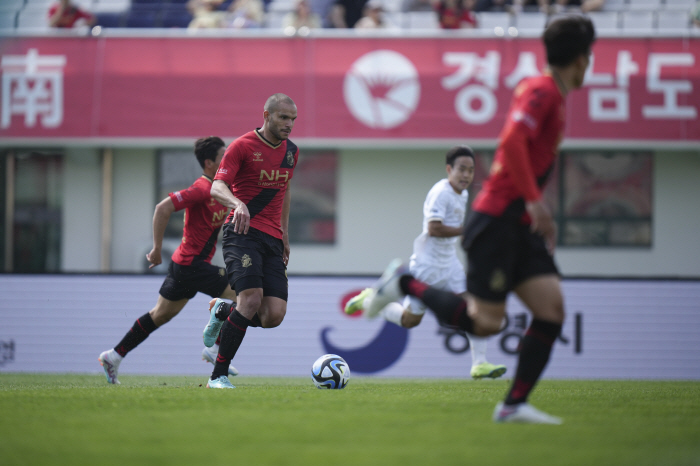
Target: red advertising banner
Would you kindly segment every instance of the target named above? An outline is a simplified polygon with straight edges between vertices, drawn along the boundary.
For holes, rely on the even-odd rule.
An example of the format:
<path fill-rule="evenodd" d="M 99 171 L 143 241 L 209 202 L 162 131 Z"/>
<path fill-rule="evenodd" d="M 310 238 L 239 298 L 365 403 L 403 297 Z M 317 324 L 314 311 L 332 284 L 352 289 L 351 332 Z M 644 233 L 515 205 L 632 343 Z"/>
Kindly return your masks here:
<path fill-rule="evenodd" d="M 194 138 L 208 133 L 235 137 L 262 123 L 262 106 L 267 97 L 276 92 L 286 93 L 296 101 L 300 113 L 292 137 L 329 140 L 408 140 L 465 139 L 494 140 L 498 135 L 513 89 L 521 78 L 539 73 L 545 65 L 541 41 L 534 39 L 394 38 L 77 38 L 57 37 L 25 38 L 19 37 L 0 40 L 1 95 L 0 138 Z M 567 102 L 567 137 L 580 140 L 700 142 L 700 39 L 674 38 L 600 39 L 594 46 L 592 63 L 584 88 L 571 94 Z"/>

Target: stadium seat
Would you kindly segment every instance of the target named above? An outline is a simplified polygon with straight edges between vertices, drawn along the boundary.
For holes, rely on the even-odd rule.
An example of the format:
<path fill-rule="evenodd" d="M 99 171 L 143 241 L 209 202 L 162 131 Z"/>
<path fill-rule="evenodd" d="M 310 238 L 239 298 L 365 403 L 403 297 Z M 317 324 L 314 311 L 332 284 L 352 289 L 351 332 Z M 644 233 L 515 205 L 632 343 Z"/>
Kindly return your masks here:
<path fill-rule="evenodd" d="M 0 13 L 5 13 L 9 11 L 13 11 L 16 15 L 25 5 L 25 0 L 3 0 L 0 4 Z"/>
<path fill-rule="evenodd" d="M 384 17 L 391 27 L 406 28 L 406 19 L 405 14 L 399 11 L 388 11 L 384 13 Z"/>
<path fill-rule="evenodd" d="M 628 0 L 628 10 L 658 10 L 661 6 L 661 0 Z"/>
<path fill-rule="evenodd" d="M 151 28 L 158 27 L 157 21 L 159 14 L 159 10 L 140 8 L 131 7 L 133 8 L 126 13 L 124 21 L 124 26 L 130 28 Z"/>
<path fill-rule="evenodd" d="M 513 18 L 515 27 L 519 30 L 539 31 L 543 31 L 547 22 L 547 14 L 540 12 L 524 12 L 517 15 Z"/>
<path fill-rule="evenodd" d="M 129 0 L 97 0 L 93 5 L 92 13 L 107 12 L 124 12 L 129 8 L 131 4 Z"/>
<path fill-rule="evenodd" d="M 162 22 L 161 26 L 165 28 L 187 28 L 192 20 L 192 16 L 186 8 L 184 4 L 171 4 L 162 10 Z"/>
<path fill-rule="evenodd" d="M 20 11 L 17 17 L 17 28 L 49 29 L 47 9 L 43 6 L 39 8 L 35 7 L 26 7 Z"/>
<path fill-rule="evenodd" d="M 687 29 L 690 25 L 690 16 L 687 11 L 677 10 L 661 10 L 657 12 L 657 28 L 659 31 L 670 32 L 675 32 L 681 29 Z"/>
<path fill-rule="evenodd" d="M 668 10 L 682 10 L 687 12 L 691 10 L 696 3 L 692 0 L 664 0 L 663 7 Z"/>
<path fill-rule="evenodd" d="M 607 32 L 611 32 L 619 30 L 619 19 L 617 11 L 600 11 L 596 12 L 591 12 L 587 14 L 595 26 L 596 31 Z"/>
<path fill-rule="evenodd" d="M 0 29 L 15 29 L 16 23 L 17 11 L 13 10 L 4 10 L 0 12 Z"/>
<path fill-rule="evenodd" d="M 511 26 L 511 16 L 509 13 L 499 12 L 482 12 L 478 14 L 478 24 L 480 29 L 484 29 L 493 30 L 497 27 L 500 27 L 506 30 Z"/>
<path fill-rule="evenodd" d="M 414 11 L 412 12 L 407 12 L 405 18 L 406 27 L 410 29 L 440 29 L 439 21 L 436 13 L 429 11 Z"/>
<path fill-rule="evenodd" d="M 281 11 L 271 10 L 266 13 L 265 18 L 265 27 L 269 29 L 278 30 L 282 30 L 283 18 L 287 15 L 288 11 Z"/>
<path fill-rule="evenodd" d="M 625 0 L 605 0 L 603 7 L 603 11 L 622 11 L 627 10 L 628 6 Z"/>
<path fill-rule="evenodd" d="M 620 23 L 622 30 L 635 32 L 649 35 L 653 33 L 654 29 L 654 12 L 650 11 L 629 10 L 621 12 L 621 23 Z"/>
<path fill-rule="evenodd" d="M 96 19 L 96 25 L 106 28 L 113 28 L 122 27 L 123 13 L 105 12 L 95 13 Z"/>
<path fill-rule="evenodd" d="M 268 6 L 268 10 L 266 11 L 273 12 L 288 12 L 294 10 L 294 1 L 286 0 L 273 0 Z"/>
<path fill-rule="evenodd" d="M 401 12 L 404 1 L 405 0 L 383 0 L 383 5 L 385 12 Z"/>

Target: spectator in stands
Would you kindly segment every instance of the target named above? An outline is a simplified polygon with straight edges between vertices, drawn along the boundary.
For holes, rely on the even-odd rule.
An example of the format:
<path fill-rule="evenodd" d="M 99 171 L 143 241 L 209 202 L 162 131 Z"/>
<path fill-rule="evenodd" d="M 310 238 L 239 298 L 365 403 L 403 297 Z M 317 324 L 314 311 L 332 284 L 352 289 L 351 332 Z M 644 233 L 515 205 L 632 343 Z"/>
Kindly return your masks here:
<path fill-rule="evenodd" d="M 79 22 L 84 22 L 86 25 L 91 26 L 95 24 L 96 20 L 95 16 L 88 12 L 71 3 L 71 0 L 60 0 L 59 2 L 52 5 L 49 9 L 48 14 L 49 26 L 57 28 L 72 28 Z"/>
<path fill-rule="evenodd" d="M 193 18 L 188 27 L 190 29 L 195 29 L 220 28 L 224 27 L 225 12 L 218 9 L 223 0 L 188 0 L 187 7 Z"/>
<path fill-rule="evenodd" d="M 262 27 L 264 19 L 264 5 L 262 0 L 234 0 L 230 6 L 226 21 L 227 27 L 237 29 L 243 29 L 258 28 Z"/>
<path fill-rule="evenodd" d="M 363 16 L 359 19 L 355 25 L 355 29 L 371 29 L 386 28 L 388 25 L 384 17 L 384 11 L 381 0 L 369 0 L 366 4 L 363 10 Z"/>
<path fill-rule="evenodd" d="M 331 13 L 331 19 L 334 28 L 354 28 L 355 25 L 363 15 L 363 9 L 368 0 L 336 0 Z"/>
<path fill-rule="evenodd" d="M 298 31 L 301 28 L 313 29 L 322 27 L 320 16 L 311 10 L 310 5 L 308 0 L 296 0 L 294 11 L 288 12 L 283 19 L 282 26 L 284 30 L 291 27 Z"/>
<path fill-rule="evenodd" d="M 435 6 L 440 25 L 444 29 L 452 29 L 473 28 L 477 27 L 477 20 L 474 11 L 476 0 L 439 0 Z"/>

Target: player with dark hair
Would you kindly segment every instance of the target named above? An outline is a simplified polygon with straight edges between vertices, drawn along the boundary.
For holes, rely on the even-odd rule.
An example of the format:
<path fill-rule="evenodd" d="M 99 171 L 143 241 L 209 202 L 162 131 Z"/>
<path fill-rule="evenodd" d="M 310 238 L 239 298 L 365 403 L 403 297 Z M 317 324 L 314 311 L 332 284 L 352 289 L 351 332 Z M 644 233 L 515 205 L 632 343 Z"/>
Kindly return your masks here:
<path fill-rule="evenodd" d="M 527 401 L 549 360 L 554 342 L 561 332 L 565 314 L 559 273 L 553 259 L 556 236 L 555 223 L 541 195 L 557 155 L 565 124 L 565 98 L 569 92 L 582 86 L 595 36 L 594 28 L 588 17 L 574 16 L 555 20 L 545 29 L 543 40 L 547 54 L 548 68 L 544 75 L 525 79 L 517 86 L 488 178 L 475 200 L 465 228 L 462 244 L 468 255 L 467 287 L 468 291 L 468 307 L 460 296 L 428 286 L 410 275 L 405 267 L 395 263 L 387 269 L 375 288 L 377 293 L 367 306 L 370 312 L 405 294 L 419 298 L 432 309 L 440 321 L 468 332 L 483 336 L 495 334 L 500 330 L 505 315 L 506 297 L 513 290 L 533 315 L 533 319 L 522 340 L 517 370 L 505 400 L 497 405 L 493 416 L 494 422 L 510 422 L 560 424 L 563 420 L 535 409 Z"/>
<path fill-rule="evenodd" d="M 457 146 L 450 149 L 445 156 L 447 177 L 440 180 L 429 191 L 423 205 L 423 225 L 422 232 L 414 241 L 413 252 L 409 264 L 409 271 L 413 276 L 429 285 L 467 297 L 463 266 L 456 254 L 455 245 L 462 233 L 466 209 L 469 195 L 467 190 L 473 180 L 475 165 L 475 154 L 469 146 Z M 413 296 L 406 296 L 402 304 L 392 302 L 382 309 L 375 309 L 386 320 L 405 328 L 411 328 L 420 324 L 427 308 L 423 302 Z M 486 359 L 487 339 L 467 333 L 472 359 L 470 374 L 475 379 L 499 377 L 506 372 L 506 366 L 490 364 Z M 345 312 L 352 315 L 365 308 L 365 300 L 373 295 L 374 289 L 367 288 L 346 303 Z M 378 314 L 371 314 L 365 310 L 364 317 L 373 318 Z"/>
<path fill-rule="evenodd" d="M 156 306 L 137 320 L 116 347 L 100 354 L 98 359 L 104 370 L 108 383 L 118 384 L 118 369 L 123 358 L 154 331 L 177 315 L 197 292 L 203 292 L 211 296 L 231 300 L 237 299 L 235 293 L 228 284 L 224 269 L 211 264 L 211 260 L 214 254 L 218 235 L 227 213 L 228 209 L 211 197 L 210 191 L 214 176 L 223 156 L 225 144 L 219 137 L 212 136 L 196 140 L 194 147 L 195 155 L 204 173 L 187 189 L 171 193 L 156 206 L 153 221 L 153 248 L 146 256 L 151 268 L 161 264 L 162 243 L 165 230 L 172 213 L 185 209 L 185 221 L 182 241 L 173 254 L 167 275 L 160 289 Z M 202 354 L 204 360 L 214 363 L 216 352 L 205 347 Z M 236 369 L 232 365 L 228 370 L 231 375 L 238 375 Z"/>
<path fill-rule="evenodd" d="M 289 138 L 297 116 L 297 108 L 291 97 L 278 93 L 269 97 L 263 107 L 263 126 L 244 134 L 227 148 L 211 188 L 211 195 L 225 206 L 232 209 L 225 223 L 222 247 L 229 282 L 237 294 L 237 309 L 231 309 L 224 301 L 216 299 L 210 303 L 210 320 L 204 332 L 205 345 L 211 342 L 221 327 L 221 342 L 213 372 L 207 384 L 208 388 L 234 388 L 227 376 L 227 369 L 241 344 L 248 327 L 274 328 L 280 325 L 286 315 L 288 292 L 286 269 L 290 252 L 288 234 L 290 199 L 290 183 L 298 159 L 299 149 Z"/>

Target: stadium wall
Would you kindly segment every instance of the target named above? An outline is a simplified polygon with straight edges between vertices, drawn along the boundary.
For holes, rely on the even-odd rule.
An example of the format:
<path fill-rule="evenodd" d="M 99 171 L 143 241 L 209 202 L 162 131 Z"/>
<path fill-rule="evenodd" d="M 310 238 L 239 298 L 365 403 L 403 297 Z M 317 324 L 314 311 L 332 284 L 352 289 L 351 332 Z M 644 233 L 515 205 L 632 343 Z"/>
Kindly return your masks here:
<path fill-rule="evenodd" d="M 373 283 L 376 277 L 294 277 L 290 278 L 288 313 L 282 325 L 274 329 L 250 329 L 234 363 L 242 375 L 279 376 L 309 376 L 312 362 L 323 353 L 336 353 L 346 358 L 354 375 L 398 377 L 445 377 L 468 378 L 471 359 L 464 336 L 442 331 L 429 313 L 420 327 L 408 331 L 380 319 L 370 320 L 345 315 L 342 310 L 345 300 L 357 291 Z M 696 337 L 700 334 L 700 281 L 565 280 L 563 284 L 568 317 L 544 377 L 574 379 L 679 379 L 700 380 L 700 346 Z M 119 342 L 135 320 L 154 305 L 162 278 L 151 276 L 49 276 L 0 275 L 0 372 L 61 372 L 103 374 L 96 356 Z M 159 330 L 127 356 L 120 368 L 120 375 L 141 374 L 177 374 L 198 376 L 205 380 L 212 368 L 200 360 L 208 297 L 198 294 L 176 318 Z M 530 319 L 520 303 L 512 298 L 508 304 L 508 323 L 503 332 L 489 340 L 488 360 L 507 365 L 511 376 L 516 364 L 516 347 Z"/>
<path fill-rule="evenodd" d="M 337 239 L 334 245 L 293 245 L 289 269 L 290 274 L 377 274 L 395 257 L 409 258 L 414 238 L 420 233 L 423 198 L 434 182 L 444 176 L 443 160 L 444 148 L 430 150 L 340 149 L 339 155 L 336 216 Z M 558 247 L 556 257 L 564 276 L 613 277 L 700 277 L 700 248 L 696 247 L 700 221 L 696 201 L 700 196 L 700 155 L 693 151 L 659 151 L 654 154 L 653 217 L 653 235 L 651 248 L 573 247 Z M 141 273 L 146 270 L 145 255 L 151 248 L 151 224 L 154 206 L 157 202 L 155 183 L 156 149 L 115 149 L 114 187 L 112 221 L 111 272 Z M 66 220 L 63 224 L 63 270 L 67 272 L 100 272 L 100 231 L 101 167 L 99 151 L 82 148 L 68 148 L 65 191 Z M 218 249 L 213 262 L 223 264 L 221 253 Z M 166 267 L 161 265 L 155 270 L 165 274 Z"/>

